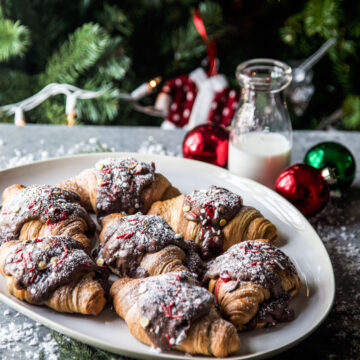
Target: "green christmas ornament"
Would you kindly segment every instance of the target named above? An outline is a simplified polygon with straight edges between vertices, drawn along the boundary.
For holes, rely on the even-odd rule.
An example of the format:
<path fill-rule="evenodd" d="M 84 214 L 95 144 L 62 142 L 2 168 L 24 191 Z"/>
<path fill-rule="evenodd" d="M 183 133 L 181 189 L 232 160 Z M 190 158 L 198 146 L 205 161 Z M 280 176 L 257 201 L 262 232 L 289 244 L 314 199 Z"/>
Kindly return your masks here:
<path fill-rule="evenodd" d="M 328 174 L 330 173 L 335 175 L 335 180 L 331 185 L 331 189 L 336 189 L 343 190 L 349 187 L 355 178 L 356 170 L 356 165 L 354 157 L 347 148 L 339 143 L 333 142 L 323 142 L 312 147 L 306 154 L 304 159 L 304 163 L 320 170 L 326 170 Z"/>

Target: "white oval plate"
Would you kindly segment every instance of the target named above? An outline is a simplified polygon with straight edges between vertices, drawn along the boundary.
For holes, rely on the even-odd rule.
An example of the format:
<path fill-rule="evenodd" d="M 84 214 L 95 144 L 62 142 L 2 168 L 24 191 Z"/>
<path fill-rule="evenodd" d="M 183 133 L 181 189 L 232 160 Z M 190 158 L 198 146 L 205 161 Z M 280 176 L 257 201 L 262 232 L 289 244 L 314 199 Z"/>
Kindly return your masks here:
<path fill-rule="evenodd" d="M 326 250 L 317 234 L 301 213 L 283 198 L 273 191 L 253 181 L 233 175 L 229 171 L 197 161 L 162 156 L 124 153 L 97 153 L 49 160 L 0 171 L 0 192 L 13 183 L 32 184 L 53 184 L 77 174 L 82 170 L 93 166 L 95 162 L 105 157 L 121 157 L 130 155 L 142 161 L 155 161 L 157 170 L 163 174 L 184 193 L 206 187 L 212 184 L 224 187 L 241 195 L 245 204 L 256 207 L 279 228 L 281 248 L 295 263 L 303 283 L 303 288 L 291 304 L 297 315 L 294 321 L 281 324 L 275 327 L 240 334 L 242 346 L 240 352 L 228 358 L 235 359 L 258 359 L 273 355 L 294 345 L 311 333 L 324 319 L 332 306 L 335 290 L 334 276 L 332 266 Z M 29 317 L 51 328 L 88 344 L 116 353 L 131 357 L 147 359 L 156 357 L 160 358 L 183 359 L 191 357 L 177 351 L 158 353 L 134 339 L 129 332 L 125 323 L 112 310 L 107 309 L 97 317 L 63 314 L 57 313 L 48 308 L 29 305 L 8 294 L 4 279 L 0 278 L 0 300 Z M 190 356 L 194 359 L 206 359 L 201 356 Z"/>

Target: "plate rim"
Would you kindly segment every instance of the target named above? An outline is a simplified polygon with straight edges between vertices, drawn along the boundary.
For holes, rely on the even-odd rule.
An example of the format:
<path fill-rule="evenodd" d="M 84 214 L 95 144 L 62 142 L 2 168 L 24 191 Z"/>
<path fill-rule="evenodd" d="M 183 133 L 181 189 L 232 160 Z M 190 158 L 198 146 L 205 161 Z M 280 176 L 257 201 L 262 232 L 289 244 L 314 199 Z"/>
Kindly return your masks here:
<path fill-rule="evenodd" d="M 76 154 L 65 156 L 60 156 L 47 159 L 39 160 L 26 164 L 17 165 L 9 168 L 0 169 L 0 175 L 5 173 L 28 168 L 43 164 L 82 158 L 123 157 L 131 156 L 151 158 L 152 161 L 169 161 L 173 160 L 192 164 L 215 171 L 220 171 L 239 179 L 240 181 L 252 183 L 268 192 L 269 191 L 279 199 L 286 202 L 308 227 L 317 239 L 323 250 L 326 255 L 325 259 L 331 271 L 327 291 L 331 290 L 331 298 L 323 312 L 319 320 L 295 339 L 279 347 L 250 354 L 230 357 L 234 360 L 257 359 L 261 359 L 281 353 L 301 342 L 310 335 L 321 325 L 328 315 L 334 303 L 336 286 L 334 272 L 331 260 L 324 243 L 306 217 L 293 205 L 289 201 L 273 190 L 251 179 L 242 177 L 232 173 L 228 170 L 218 166 L 196 160 L 188 159 L 181 157 L 153 154 L 147 154 L 132 152 L 98 152 L 94 153 Z M 59 324 L 43 315 L 41 315 L 18 302 L 17 298 L 13 299 L 0 291 L 0 300 L 12 308 L 30 318 L 54 330 L 92 346 L 117 354 L 145 359 L 150 357 L 157 358 L 186 359 L 190 357 L 181 353 L 174 355 L 166 353 L 153 353 L 144 355 L 141 353 L 123 348 L 114 347 L 111 345 L 73 329 L 65 325 Z M 193 358 L 200 355 L 194 355 Z"/>

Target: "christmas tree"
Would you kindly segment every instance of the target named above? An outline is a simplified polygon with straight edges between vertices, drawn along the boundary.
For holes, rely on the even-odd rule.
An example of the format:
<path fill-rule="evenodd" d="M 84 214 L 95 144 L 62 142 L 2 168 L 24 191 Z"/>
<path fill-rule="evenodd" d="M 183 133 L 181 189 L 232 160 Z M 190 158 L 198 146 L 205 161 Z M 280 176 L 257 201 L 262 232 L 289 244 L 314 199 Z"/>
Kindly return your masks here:
<path fill-rule="evenodd" d="M 192 10 L 199 9 L 210 38 L 216 40 L 220 62 L 220 72 L 226 74 L 232 86 L 237 87 L 233 72 L 239 63 L 250 58 L 263 57 L 275 58 L 287 62 L 294 60 L 301 61 L 314 52 L 326 40 L 335 37 L 337 41 L 328 54 L 314 70 L 315 93 L 306 112 L 301 116 L 293 116 L 294 128 L 314 128 L 320 124 L 338 120 L 334 125 L 348 129 L 360 129 L 360 88 L 357 80 L 360 26 L 360 3 L 353 0 L 311 0 L 294 2 L 287 0 L 220 1 L 170 0 L 131 0 L 101 2 L 93 0 L 80 1 L 58 0 L 1 0 L 0 5 L 0 105 L 14 103 L 32 95 L 48 84 L 54 82 L 71 84 L 89 90 L 104 90 L 103 96 L 90 100 L 77 100 L 77 122 L 84 124 L 128 124 L 155 125 L 162 121 L 136 112 L 129 104 L 119 98 L 120 91 L 130 92 L 140 84 L 156 76 L 161 76 L 165 79 L 189 72 L 198 67 L 206 56 L 206 48 L 192 21 Z M 26 121 L 36 123 L 66 123 L 64 109 L 65 95 L 57 95 L 26 114 Z M 13 118 L 1 113 L 0 121 L 12 122 Z M 151 96 L 143 100 L 145 104 L 153 104 L 155 98 Z"/>

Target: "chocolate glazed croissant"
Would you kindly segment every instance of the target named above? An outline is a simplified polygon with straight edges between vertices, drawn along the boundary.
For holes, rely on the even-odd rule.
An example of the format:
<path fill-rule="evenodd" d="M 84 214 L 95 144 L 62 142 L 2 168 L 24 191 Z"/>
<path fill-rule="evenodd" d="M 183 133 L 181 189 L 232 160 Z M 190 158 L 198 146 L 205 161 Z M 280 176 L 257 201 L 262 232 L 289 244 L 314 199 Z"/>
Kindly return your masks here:
<path fill-rule="evenodd" d="M 186 238 L 194 240 L 201 248 L 203 258 L 208 259 L 213 257 L 237 243 L 245 240 L 261 238 L 266 239 L 271 243 L 275 242 L 278 236 L 276 227 L 268 220 L 264 218 L 260 212 L 254 208 L 242 205 L 242 200 L 240 196 L 225 189 L 211 185 L 207 190 L 196 190 L 187 196 L 181 195 L 175 198 L 169 200 L 156 202 L 151 207 L 148 214 L 155 214 L 161 216 L 167 221 L 174 231 L 181 234 Z"/>
<path fill-rule="evenodd" d="M 301 286 L 301 282 L 291 261 L 282 251 L 262 240 L 257 241 L 248 241 L 232 246 L 223 254 L 209 262 L 204 281 L 209 281 L 208 289 L 214 294 L 223 315 L 236 326 L 238 330 L 259 328 L 269 325 L 274 325 L 278 322 L 289 321 L 295 317 L 294 312 L 288 306 L 291 299 L 298 293 Z"/>
<path fill-rule="evenodd" d="M 119 276 L 136 277 L 143 277 L 162 274 L 163 273 L 177 271 L 190 271 L 200 275 L 204 265 L 196 251 L 196 245 L 190 240 L 184 240 L 183 236 L 175 233 L 165 221 L 161 217 L 153 215 L 144 215 L 138 213 L 130 216 L 125 216 L 121 214 L 112 214 L 105 217 L 102 222 L 103 227 L 100 236 L 100 250 L 97 261 L 98 265 L 102 265 L 106 264 L 113 272 Z"/>
<path fill-rule="evenodd" d="M 80 200 L 79 196 L 74 192 L 65 190 L 52 186 L 40 186 L 34 185 L 26 187 L 26 186 L 15 184 L 5 189 L 2 196 L 2 209 L 0 213 L 0 242 L 16 239 L 23 241 L 41 236 L 50 235 L 64 235 L 69 236 L 80 242 L 89 250 L 91 249 L 91 240 L 87 237 L 94 233 L 95 225 L 84 208 L 79 204 Z"/>
<path fill-rule="evenodd" d="M 213 296 L 205 289 L 199 286 L 189 273 L 182 272 L 180 273 L 169 273 L 143 279 L 132 279 L 126 278 L 120 279 L 113 284 L 110 291 L 116 312 L 125 320 L 132 335 L 140 341 L 150 346 L 164 350 L 176 349 L 193 354 L 213 355 L 217 357 L 224 357 L 237 351 L 240 346 L 240 341 L 234 326 L 221 318 L 215 307 Z"/>
<path fill-rule="evenodd" d="M 117 213 L 132 214 L 138 211 L 147 212 L 153 202 L 160 200 L 164 200 L 169 199 L 180 194 L 179 190 L 172 186 L 170 182 L 162 175 L 155 172 L 155 163 L 151 164 L 140 162 L 132 158 L 122 159 L 108 158 L 97 163 L 94 168 L 85 170 L 77 176 L 63 182 L 58 185 L 59 187 L 77 192 L 80 195 L 82 203 L 85 207 L 94 211 L 100 219 L 105 216 L 112 213 Z"/>
<path fill-rule="evenodd" d="M 102 311 L 106 302 L 105 293 L 107 279 L 83 246 L 72 238 L 60 236 L 49 236 L 26 241 L 27 242 L 13 241 L 5 242 L 0 248 L 0 271 L 6 280 L 6 285 L 9 293 L 20 299 L 36 305 L 45 305 L 59 312 L 88 314 L 97 315 Z"/>

